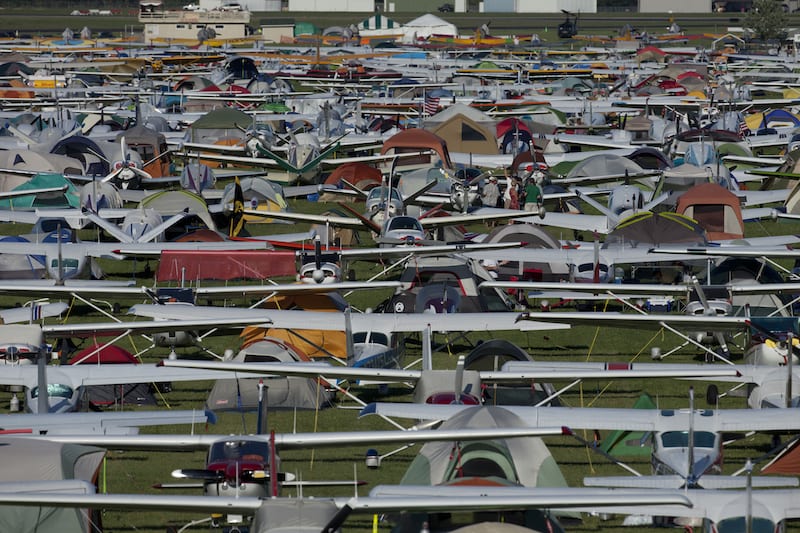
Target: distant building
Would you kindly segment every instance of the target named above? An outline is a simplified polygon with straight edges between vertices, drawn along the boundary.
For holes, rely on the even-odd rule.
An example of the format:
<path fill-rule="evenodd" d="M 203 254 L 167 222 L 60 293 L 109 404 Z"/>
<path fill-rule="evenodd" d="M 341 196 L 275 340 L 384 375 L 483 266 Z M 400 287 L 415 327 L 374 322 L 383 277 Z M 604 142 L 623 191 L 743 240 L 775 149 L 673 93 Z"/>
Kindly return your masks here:
<path fill-rule="evenodd" d="M 193 10 L 165 10 L 161 0 L 141 0 L 138 21 L 144 25 L 144 39 L 146 44 L 151 44 L 155 42 L 168 42 L 172 40 L 192 40 L 201 41 L 213 39 L 229 40 L 242 39 L 249 34 L 250 12 L 241 8 L 235 8 L 207 10 L 201 8 Z"/>
<path fill-rule="evenodd" d="M 639 0 L 639 12 L 644 13 L 664 13 L 668 12 L 677 14 L 690 13 L 708 13 L 712 12 L 712 0 L 703 1 L 691 0 L 670 0 L 667 4 L 662 0 Z"/>
<path fill-rule="evenodd" d="M 578 13 L 597 13 L 597 0 L 484 0 L 483 5 L 483 12 L 489 13 L 494 12 L 539 13 L 559 13 L 563 10 Z"/>

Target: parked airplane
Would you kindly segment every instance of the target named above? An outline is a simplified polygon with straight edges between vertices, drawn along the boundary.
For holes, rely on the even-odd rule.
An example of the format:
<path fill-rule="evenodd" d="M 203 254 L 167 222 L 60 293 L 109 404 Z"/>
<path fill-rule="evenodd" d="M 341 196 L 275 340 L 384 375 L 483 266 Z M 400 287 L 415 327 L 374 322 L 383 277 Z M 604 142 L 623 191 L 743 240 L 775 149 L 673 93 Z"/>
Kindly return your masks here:
<path fill-rule="evenodd" d="M 742 431 L 793 431 L 800 421 L 794 422 L 787 418 L 783 410 L 777 409 L 755 411 L 750 409 L 696 410 L 691 404 L 689 409 L 652 409 L 583 408 L 506 406 L 506 409 L 516 414 L 533 426 L 546 426 L 557 420 L 573 429 L 643 431 L 653 433 L 652 465 L 654 474 L 678 474 L 688 486 L 696 485 L 703 474 L 718 472 L 722 454 L 722 433 Z M 422 420 L 445 420 L 466 409 L 479 407 L 460 404 L 375 403 L 362 410 L 362 415 L 375 414 L 383 416 Z"/>

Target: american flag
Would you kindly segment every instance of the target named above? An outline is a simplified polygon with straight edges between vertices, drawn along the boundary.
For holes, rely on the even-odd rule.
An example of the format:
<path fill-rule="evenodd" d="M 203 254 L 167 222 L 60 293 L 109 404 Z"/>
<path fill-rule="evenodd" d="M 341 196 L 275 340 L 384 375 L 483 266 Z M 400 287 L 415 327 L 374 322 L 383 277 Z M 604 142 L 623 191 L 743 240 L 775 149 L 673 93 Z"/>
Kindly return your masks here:
<path fill-rule="evenodd" d="M 750 133 L 749 127 L 744 119 L 742 119 L 739 124 L 738 131 L 738 136 L 743 137 Z"/>
<path fill-rule="evenodd" d="M 424 103 L 424 114 L 427 116 L 433 115 L 437 112 L 439 107 L 440 97 L 434 96 L 428 96 L 426 95 Z"/>

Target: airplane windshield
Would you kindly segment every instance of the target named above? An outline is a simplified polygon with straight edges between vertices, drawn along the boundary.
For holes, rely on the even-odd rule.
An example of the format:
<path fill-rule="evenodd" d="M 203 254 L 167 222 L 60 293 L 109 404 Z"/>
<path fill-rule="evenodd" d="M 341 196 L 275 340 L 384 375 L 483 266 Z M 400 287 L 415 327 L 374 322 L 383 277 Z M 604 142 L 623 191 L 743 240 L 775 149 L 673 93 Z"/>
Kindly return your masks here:
<path fill-rule="evenodd" d="M 387 188 L 383 187 L 376 187 L 371 190 L 368 195 L 368 200 L 377 200 L 385 197 L 389 195 Z M 403 200 L 396 188 L 391 188 L 391 198 L 397 200 Z"/>
<path fill-rule="evenodd" d="M 661 440 L 664 448 L 679 447 L 688 447 L 688 431 L 669 431 L 661 434 Z M 701 448 L 713 448 L 715 443 L 715 436 L 714 432 L 694 431 L 694 446 Z"/>
<path fill-rule="evenodd" d="M 737 517 L 718 521 L 716 529 L 717 533 L 736 533 L 744 531 L 748 531 L 745 522 L 745 517 Z M 752 527 L 748 530 L 753 533 L 772 533 L 778 530 L 773 522 L 768 519 L 756 517 L 752 517 Z"/>
<path fill-rule="evenodd" d="M 391 222 L 391 229 L 393 230 L 402 229 L 421 230 L 421 226 L 417 220 L 411 217 L 395 217 Z"/>
<path fill-rule="evenodd" d="M 61 384 L 48 384 L 47 387 L 48 397 L 66 398 L 67 399 L 71 398 L 73 394 L 73 389 L 67 385 Z M 33 387 L 31 391 L 31 398 L 38 398 L 39 391 L 39 387 Z"/>
<path fill-rule="evenodd" d="M 269 458 L 269 445 L 265 442 L 259 442 L 251 440 L 232 440 L 230 441 L 218 442 L 213 445 L 210 450 L 208 459 L 209 463 L 218 462 L 224 462 L 238 459 L 263 462 Z"/>

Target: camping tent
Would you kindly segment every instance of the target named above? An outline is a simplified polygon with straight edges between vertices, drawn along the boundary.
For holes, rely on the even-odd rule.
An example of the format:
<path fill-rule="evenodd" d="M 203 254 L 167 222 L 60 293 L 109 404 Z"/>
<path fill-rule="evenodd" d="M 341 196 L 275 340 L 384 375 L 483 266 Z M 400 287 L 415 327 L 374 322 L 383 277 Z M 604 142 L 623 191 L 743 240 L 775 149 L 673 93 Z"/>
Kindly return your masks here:
<path fill-rule="evenodd" d="M 275 377 L 269 379 L 253 378 L 227 379 L 216 381 L 208 397 L 207 404 L 212 410 L 237 410 L 250 411 L 258 409 L 258 388 L 260 380 L 266 386 L 266 401 L 269 409 L 316 409 L 330 406 L 334 396 L 332 392 L 324 389 L 318 380 L 299 377 Z M 278 339 L 267 337 L 244 348 L 234 357 L 233 362 L 278 362 L 282 363 L 302 361 L 308 361 L 308 357 L 290 345 Z"/>
<path fill-rule="evenodd" d="M 498 154 L 495 120 L 476 109 L 461 103 L 457 103 L 430 117 L 425 120 L 425 129 L 435 134 L 445 140 L 449 149 L 460 153 L 493 154 Z"/>
<path fill-rule="evenodd" d="M 155 405 L 156 401 L 149 383 L 127 383 L 129 384 L 106 385 L 95 385 L 83 387 L 84 392 L 79 410 L 88 402 L 91 407 L 106 406 L 139 405 Z M 135 364 L 140 363 L 130 352 L 121 347 L 114 345 L 106 345 L 94 344 L 77 353 L 67 364 Z"/>
<path fill-rule="evenodd" d="M 735 194 L 723 187 L 714 183 L 704 183 L 691 188 L 678 198 L 676 212 L 696 220 L 707 231 L 707 238 L 714 241 L 718 240 L 737 239 L 744 238 L 744 223 L 742 216 L 739 199 Z"/>
<path fill-rule="evenodd" d="M 102 449 L 71 444 L 63 444 L 25 438 L 5 438 L 0 441 L 3 451 L 3 468 L 0 474 L 0 483 L 13 485 L 22 492 L 26 482 L 37 482 L 40 487 L 47 484 L 42 482 L 75 479 L 73 480 L 95 481 L 105 453 Z M 0 531 L 23 533 L 46 533 L 81 532 L 91 531 L 90 522 L 99 523 L 96 516 L 88 515 L 86 509 L 40 507 L 3 506 L 0 512 Z"/>
<path fill-rule="evenodd" d="M 437 154 L 443 168 L 452 168 L 452 163 L 450 158 L 446 141 L 437 135 L 428 131 L 421 129 L 413 128 L 401 131 L 384 141 L 381 151 L 381 156 L 390 153 L 395 154 L 424 151 L 429 150 Z M 402 160 L 403 165 L 413 164 L 435 163 L 430 156 L 421 156 L 411 161 L 409 157 Z"/>

